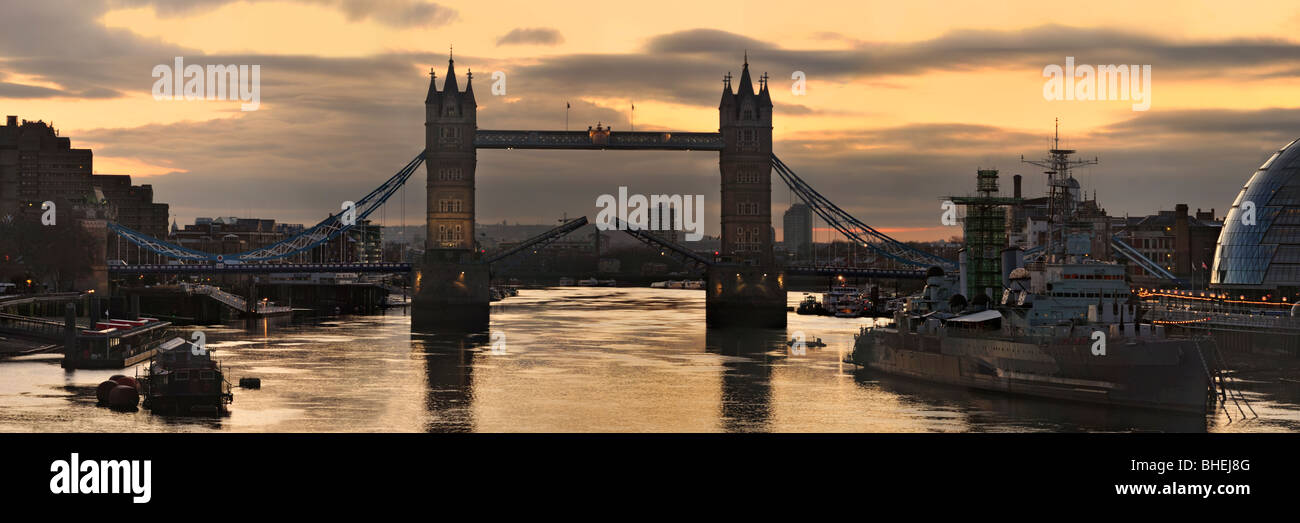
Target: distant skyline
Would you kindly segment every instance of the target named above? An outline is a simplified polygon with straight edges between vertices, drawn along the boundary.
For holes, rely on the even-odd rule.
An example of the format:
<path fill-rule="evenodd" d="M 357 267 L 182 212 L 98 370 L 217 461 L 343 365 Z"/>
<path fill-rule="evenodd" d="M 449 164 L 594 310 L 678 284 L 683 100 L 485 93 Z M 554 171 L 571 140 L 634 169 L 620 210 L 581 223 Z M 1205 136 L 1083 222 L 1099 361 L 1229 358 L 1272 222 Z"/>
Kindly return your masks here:
<path fill-rule="evenodd" d="M 1012 174 L 1024 174 L 1026 195 L 1041 194 L 1044 175 L 1018 160 L 1043 156 L 1056 117 L 1068 146 L 1101 163 L 1075 173 L 1111 214 L 1151 214 L 1179 203 L 1224 214 L 1247 177 L 1275 150 L 1300 135 L 1300 38 L 1300 8 L 1291 2 L 1240 2 L 1229 4 L 1094 2 L 1067 5 L 1022 1 L 985 5 L 950 2 L 815 2 L 795 8 L 788 2 L 657 2 L 652 9 L 630 4 L 531 2 L 429 2 L 417 0 L 152 1 L 0 0 L 0 113 L 53 123 L 76 147 L 94 149 L 96 174 L 132 174 L 135 184 L 148 183 L 183 225 L 198 216 L 249 216 L 310 225 L 376 186 L 418 153 L 423 144 L 423 102 L 431 66 L 442 82 L 452 44 L 461 81 L 473 69 L 482 129 L 564 129 L 567 102 L 570 129 L 602 123 L 629 130 L 633 102 L 637 130 L 715 131 L 723 74 L 738 75 L 746 51 L 755 77 L 768 72 L 773 86 L 775 153 L 822 193 L 872 226 L 904 240 L 947 239 L 961 231 L 939 225 L 940 196 L 973 192 L 976 168 L 998 168 L 1009 193 Z M 552 223 L 563 214 L 595 216 L 595 197 L 625 185 L 638 193 L 705 194 L 707 235 L 718 234 L 717 153 L 479 151 L 477 207 L 479 223 Z M 257 64 L 262 69 L 260 109 L 244 113 L 236 101 L 155 101 L 150 70 L 179 56 L 191 64 Z M 1152 72 L 1151 108 L 1134 112 L 1129 101 L 1048 101 L 1043 97 L 1044 67 L 1064 64 L 1068 56 L 1077 64 L 1149 64 Z M 405 224 L 423 223 L 423 167 L 405 194 Z M 773 225 L 778 231 L 792 196 L 773 175 Z M 506 73 L 506 95 L 491 95 L 493 71 Z M 806 73 L 806 95 L 791 93 L 793 72 Z M 377 219 L 399 224 L 399 198 Z"/>

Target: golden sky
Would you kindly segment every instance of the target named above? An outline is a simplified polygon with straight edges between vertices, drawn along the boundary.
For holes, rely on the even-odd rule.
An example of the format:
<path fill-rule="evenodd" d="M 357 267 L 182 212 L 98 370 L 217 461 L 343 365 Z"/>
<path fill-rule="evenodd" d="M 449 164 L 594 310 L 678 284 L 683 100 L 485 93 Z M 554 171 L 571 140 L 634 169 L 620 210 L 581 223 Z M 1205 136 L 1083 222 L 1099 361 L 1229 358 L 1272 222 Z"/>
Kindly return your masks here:
<path fill-rule="evenodd" d="M 458 68 L 474 68 L 478 87 L 494 69 L 505 71 L 520 95 L 494 100 L 479 86 L 480 127 L 563 127 L 562 112 L 513 117 L 515 107 L 561 103 L 530 90 L 534 78 L 600 55 L 627 57 L 628 61 L 665 60 L 665 69 L 645 72 L 623 69 L 568 79 L 584 87 L 575 91 L 575 126 L 602 115 L 624 115 L 635 100 L 637 128 L 715 130 L 718 83 L 727 70 L 737 75 L 742 52 L 748 50 L 755 75 L 766 72 L 772 76 L 777 154 L 809 155 L 804 165 L 834 172 L 817 154 L 840 158 L 844 170 L 881 160 L 880 177 L 908 166 L 906 158 L 944 157 L 916 169 L 955 169 L 948 193 L 965 192 L 977 165 L 1019 170 L 1019 154 L 1038 155 L 1056 117 L 1075 147 L 1118 159 L 1092 171 L 1104 204 L 1135 214 L 1173 207 L 1174 200 L 1223 209 L 1258 155 L 1291 130 L 1263 128 L 1234 133 L 1234 149 L 1216 157 L 1233 159 L 1213 171 L 1193 159 L 1185 166 L 1151 165 L 1187 146 L 1185 119 L 1259 121 L 1259 111 L 1296 108 L 1300 76 L 1294 37 L 1300 14 L 1294 2 L 985 2 L 888 1 L 806 2 L 772 1 L 549 2 L 527 1 L 424 2 L 417 0 L 323 0 L 235 2 L 120 0 L 86 11 L 84 26 L 71 26 L 69 34 L 94 33 L 84 46 L 0 44 L 0 83 L 76 91 L 50 69 L 119 44 L 141 64 L 168 63 L 177 52 L 200 64 L 205 57 L 248 57 L 264 62 L 262 109 L 243 113 L 232 101 L 173 102 L 153 100 L 148 72 L 111 78 L 117 96 L 0 96 L 5 113 L 53 122 L 80 147 L 95 147 L 95 171 L 158 179 L 158 198 L 180 209 L 203 209 L 180 191 L 166 195 L 164 179 L 203 171 L 189 155 L 168 154 L 117 141 L 163 127 L 178 146 L 201 148 L 211 141 L 184 129 L 240 129 L 283 129 L 276 147 L 293 148 L 296 141 L 367 138 L 348 135 L 348 118 L 310 110 L 339 93 L 318 91 L 301 77 L 281 77 L 276 63 L 321 64 L 332 81 L 363 99 L 364 69 L 349 77 L 349 65 L 401 56 L 395 75 L 410 74 L 410 83 L 376 80 L 376 85 L 404 85 L 403 100 L 417 113 L 429 65 L 444 71 L 447 48 L 454 44 Z M 1081 63 L 1136 63 L 1152 65 L 1152 109 L 1137 114 L 1127 101 L 1066 102 L 1044 100 L 1042 67 L 1062 63 L 1069 52 Z M 932 210 L 906 212 L 901 207 L 885 213 L 880 223 L 905 239 L 947 236 L 931 219 Z M 1125 177 L 1142 177 L 1167 186 L 1197 167 L 1209 186 L 1171 189 L 1168 200 L 1143 202 L 1126 193 Z M 709 54 L 689 49 L 670 54 L 655 50 L 659 39 L 704 30 L 723 37 Z M 480 221 L 541 221 L 547 213 L 511 211 L 511 202 L 484 200 Z M 667 74 L 674 58 L 700 60 L 717 65 L 713 77 Z M 502 44 L 498 40 L 515 29 L 543 29 L 560 36 L 551 42 Z M 703 99 L 664 94 L 663 84 L 681 84 L 711 94 Z M 807 69 L 807 95 L 791 94 L 789 77 L 796 68 Z M 20 12 L 1 24 L 48 23 L 46 19 Z M 773 188 L 776 228 L 785 203 L 784 189 Z M 866 199 L 842 205 L 886 209 L 887 202 Z M 1193 138 L 1223 145 L 1212 128 Z M 275 207 L 254 202 L 243 208 L 269 215 Z M 929 188 L 917 201 L 933 202 L 941 191 Z M 386 98 L 399 96 L 386 87 L 368 95 Z M 435 15 L 405 19 L 391 13 L 426 13 Z M 289 217 L 312 222 L 306 211 Z M 762 44 L 746 49 L 745 38 Z"/>

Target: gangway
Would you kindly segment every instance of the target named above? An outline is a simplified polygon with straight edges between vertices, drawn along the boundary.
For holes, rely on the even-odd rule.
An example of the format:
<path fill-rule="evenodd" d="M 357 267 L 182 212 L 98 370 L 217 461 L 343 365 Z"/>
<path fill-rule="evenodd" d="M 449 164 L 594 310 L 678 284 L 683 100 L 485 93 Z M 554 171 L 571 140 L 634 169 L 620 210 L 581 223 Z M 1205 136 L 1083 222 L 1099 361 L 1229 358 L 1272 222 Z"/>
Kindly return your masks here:
<path fill-rule="evenodd" d="M 1119 234 L 1111 238 L 1111 243 L 1118 253 L 1135 263 L 1148 273 L 1155 275 L 1162 279 L 1168 280 L 1181 287 L 1188 286 L 1189 282 L 1185 279 L 1179 278 L 1155 262 L 1146 257 L 1134 248 L 1120 239 Z"/>

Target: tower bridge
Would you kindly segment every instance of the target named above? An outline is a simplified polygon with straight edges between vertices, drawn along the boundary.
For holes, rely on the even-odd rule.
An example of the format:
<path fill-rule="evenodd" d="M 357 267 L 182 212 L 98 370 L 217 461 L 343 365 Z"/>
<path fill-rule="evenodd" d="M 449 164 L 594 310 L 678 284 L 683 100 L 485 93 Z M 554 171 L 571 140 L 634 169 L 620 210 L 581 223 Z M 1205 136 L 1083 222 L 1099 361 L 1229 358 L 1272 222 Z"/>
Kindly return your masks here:
<path fill-rule="evenodd" d="M 151 272 L 277 272 L 304 267 L 282 261 L 334 239 L 379 209 L 424 164 L 426 175 L 426 254 L 418 264 L 375 267 L 380 272 L 412 272 L 416 288 L 412 313 L 413 327 L 485 328 L 488 322 L 490 265 L 506 255 L 485 258 L 474 242 L 477 149 L 710 151 L 719 153 L 722 239 L 720 249 L 711 259 L 694 254 L 685 246 L 665 244 L 650 235 L 630 233 L 707 267 L 707 320 L 710 325 L 785 326 L 785 274 L 844 274 L 846 270 L 881 278 L 916 278 L 932 265 L 954 270 L 954 262 L 913 248 L 865 224 L 819 193 L 772 153 L 773 106 L 764 73 L 755 89 L 746 58 L 735 86 L 729 73 L 725 76 L 718 108 L 717 132 L 669 131 L 616 132 L 601 125 L 584 131 L 479 129 L 472 74 L 466 74 L 463 91 L 450 58 L 442 87 L 431 70 L 425 105 L 425 149 L 394 175 L 356 202 L 356 214 L 346 223 L 343 213 L 335 214 L 299 234 L 276 243 L 237 254 L 217 254 L 198 251 L 113 224 L 108 227 L 121 238 L 180 263 L 149 266 Z M 777 267 L 774 262 L 771 229 L 771 189 L 773 169 L 784 184 L 826 222 L 851 241 L 873 251 L 887 266 L 873 268 Z M 536 237 L 537 242 L 550 241 L 582 225 L 576 220 Z M 348 272 L 363 272 L 371 269 L 349 266 Z"/>
<path fill-rule="evenodd" d="M 774 265 L 771 234 L 772 102 L 764 74 L 756 91 L 746 58 L 737 86 L 733 89 L 730 73 L 725 77 L 720 101 L 718 132 L 615 132 L 601 126 L 584 131 L 516 130 L 482 130 L 477 128 L 477 106 L 470 73 L 466 75 L 465 89 L 461 91 L 453 59 L 449 59 L 445 80 L 439 89 L 435 72 L 431 72 L 425 104 L 425 163 L 427 178 L 427 250 L 417 280 L 422 284 L 413 302 L 413 322 L 469 324 L 486 323 L 489 308 L 487 267 L 478 262 L 473 235 L 475 219 L 475 174 L 478 149 L 529 149 L 711 151 L 719 152 L 722 240 L 719 258 L 708 270 L 707 320 L 713 325 L 737 323 L 781 327 L 785 325 L 784 277 Z"/>

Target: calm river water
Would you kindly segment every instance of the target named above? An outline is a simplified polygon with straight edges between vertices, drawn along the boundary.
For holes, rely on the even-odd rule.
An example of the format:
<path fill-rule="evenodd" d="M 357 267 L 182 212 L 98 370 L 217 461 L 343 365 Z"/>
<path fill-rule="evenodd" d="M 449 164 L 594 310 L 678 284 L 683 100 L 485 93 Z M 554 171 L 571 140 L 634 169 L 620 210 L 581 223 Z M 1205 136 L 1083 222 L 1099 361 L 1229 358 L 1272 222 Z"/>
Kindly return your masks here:
<path fill-rule="evenodd" d="M 261 390 L 236 389 L 232 416 L 216 419 L 161 417 L 144 410 L 123 414 L 95 406 L 94 387 L 113 373 L 135 374 L 136 369 L 63 372 L 55 354 L 0 362 L 0 431 L 116 432 L 225 431 L 248 432 L 389 431 L 572 432 L 674 432 L 757 431 L 792 432 L 1069 431 L 1300 431 L 1300 384 L 1287 381 L 1245 383 L 1245 393 L 1261 418 L 1231 422 L 1222 411 L 1207 417 L 1164 414 L 1005 396 L 858 372 L 842 361 L 859 327 L 873 320 L 801 316 L 791 313 L 785 331 L 730 331 L 705 328 L 703 291 L 635 288 L 557 288 L 526 291 L 494 305 L 489 334 L 411 334 L 404 309 L 377 316 L 354 316 L 304 323 L 263 321 L 202 328 L 232 384 L 242 377 L 260 377 Z M 827 345 L 793 355 L 784 342 L 798 331 Z M 791 306 L 801 294 L 790 292 Z"/>

